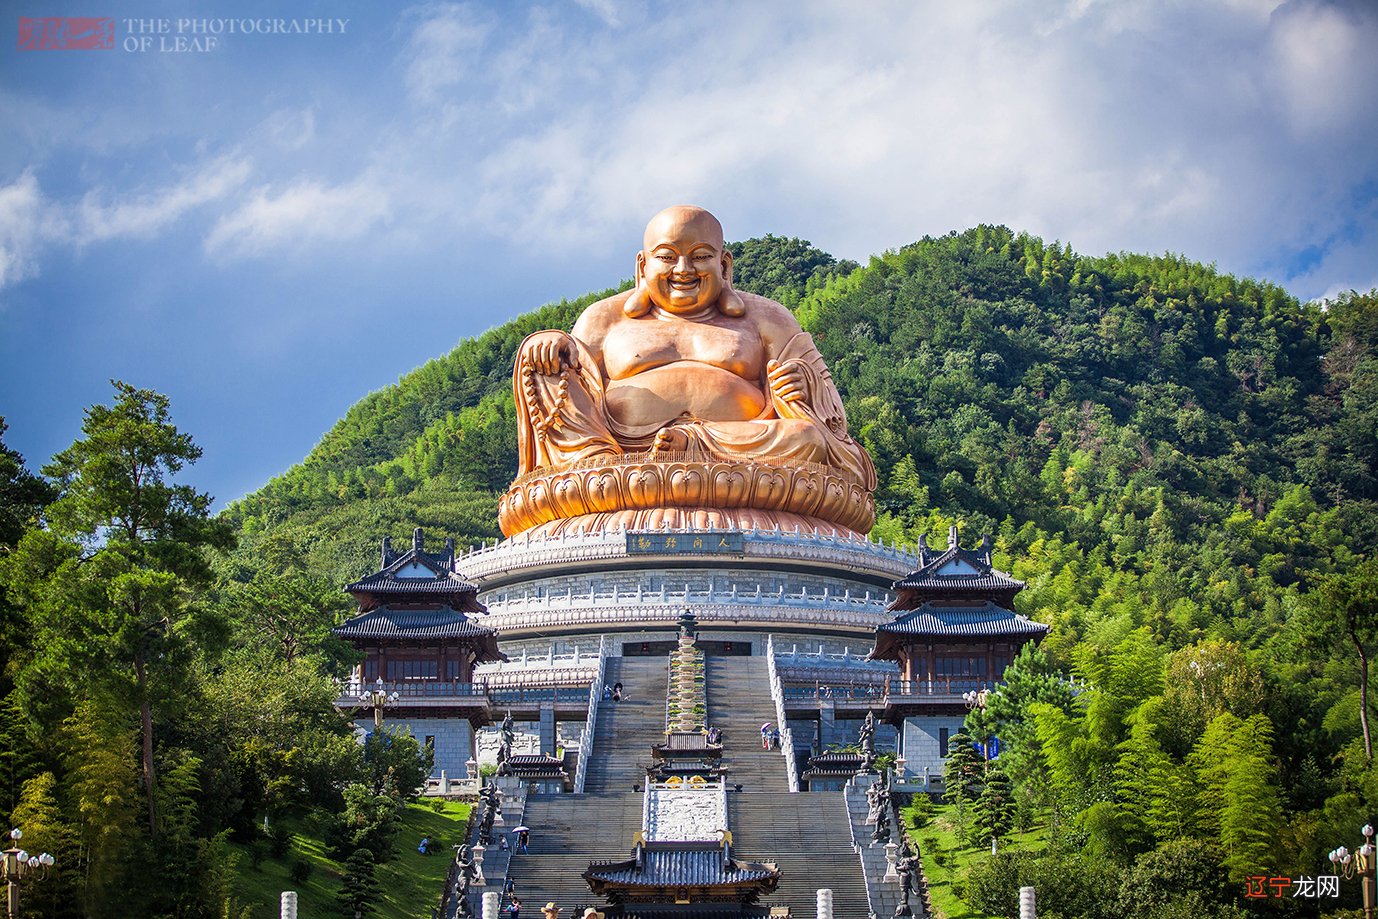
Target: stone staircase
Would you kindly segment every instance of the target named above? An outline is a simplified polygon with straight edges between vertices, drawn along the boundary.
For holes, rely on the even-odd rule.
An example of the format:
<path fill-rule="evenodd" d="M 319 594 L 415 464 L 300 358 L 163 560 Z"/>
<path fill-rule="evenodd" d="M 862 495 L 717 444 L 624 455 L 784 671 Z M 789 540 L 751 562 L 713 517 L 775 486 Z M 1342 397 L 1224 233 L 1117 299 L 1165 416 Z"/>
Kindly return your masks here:
<path fill-rule="evenodd" d="M 728 793 L 728 814 L 738 858 L 774 862 L 781 871 L 780 887 L 762 906 L 789 906 L 797 919 L 812 919 L 817 888 L 830 887 L 834 893 L 834 915 L 842 919 L 867 919 L 870 908 L 860 860 L 855 849 L 846 800 L 838 793 L 789 793 L 783 753 L 761 750 L 759 725 L 776 719 L 765 659 L 749 657 L 709 658 L 706 663 L 706 690 L 710 723 L 724 731 L 723 764 L 729 789 L 740 783 L 744 791 Z M 581 877 L 591 861 L 629 858 L 634 834 L 642 827 L 642 794 L 632 789 L 644 783 L 652 745 L 662 740 L 668 668 L 664 658 L 610 658 L 606 682 L 622 681 L 628 700 L 600 705 L 584 795 L 531 795 L 526 800 L 523 821 L 532 830 L 528 854 L 512 853 L 507 872 L 527 914 L 538 915 L 546 901 L 556 901 L 565 917 L 579 917 L 584 906 L 601 906 Z M 502 879 L 489 871 L 495 890 Z"/>
<path fill-rule="evenodd" d="M 585 794 L 607 792 L 631 792 L 633 787 L 644 783 L 646 767 L 652 763 L 651 747 L 664 741 L 665 716 L 668 675 L 667 659 L 662 657 L 608 658 L 605 680 L 609 686 L 622 681 L 626 699 L 618 702 L 604 700 L 599 706 L 592 747 L 593 753 L 585 777 Z"/>
<path fill-rule="evenodd" d="M 622 859 L 631 856 L 633 835 L 641 828 L 643 795 L 629 791 L 587 794 L 582 796 L 564 795 L 531 796 L 527 801 L 525 821 L 532 831 L 528 854 L 513 853 L 507 874 L 523 904 L 523 915 L 540 916 L 540 907 L 552 900 L 561 907 L 563 917 L 579 917 L 586 906 L 601 906 L 601 899 L 594 896 L 581 876 L 592 861 Z"/>
<path fill-rule="evenodd" d="M 786 794 L 790 791 L 783 752 L 761 750 L 760 727 L 763 723 L 776 721 L 776 710 L 771 694 L 767 661 L 761 657 L 715 657 L 707 659 L 705 686 L 710 724 L 722 730 L 724 745 L 722 764 L 727 771 L 729 788 L 739 783 L 745 792 L 773 792 Z"/>
<path fill-rule="evenodd" d="M 835 792 L 786 794 L 742 792 L 728 795 L 728 811 L 739 858 L 775 862 L 782 874 L 777 892 L 761 901 L 764 906 L 789 906 L 794 916 L 809 919 L 814 915 L 817 889 L 827 887 L 834 891 L 834 916 L 863 919 L 868 915 L 869 904 L 860 862 L 853 846 L 844 798 Z"/>
<path fill-rule="evenodd" d="M 722 729 L 724 737 L 723 763 L 729 788 L 741 784 L 744 791 L 728 793 L 728 813 L 737 856 L 745 860 L 775 861 L 781 872 L 781 882 L 775 894 L 760 901 L 767 906 L 789 905 L 795 917 L 813 917 L 818 887 L 833 888 L 835 916 L 864 919 L 868 911 L 866 888 L 853 844 L 845 803 L 838 793 L 790 793 L 783 752 L 761 750 L 760 725 L 776 721 L 776 710 L 770 691 L 768 664 L 763 657 L 712 657 L 706 663 L 706 688 L 710 723 Z"/>
<path fill-rule="evenodd" d="M 539 915 L 540 907 L 550 900 L 562 907 L 562 916 L 579 916 L 583 906 L 600 905 L 581 877 L 592 861 L 629 858 L 634 834 L 641 829 L 643 795 L 633 787 L 645 785 L 645 767 L 652 762 L 651 747 L 663 741 L 668 669 L 665 657 L 608 658 L 605 681 L 610 685 L 621 681 L 626 697 L 622 702 L 600 702 L 584 795 L 533 795 L 527 799 L 524 821 L 532 833 L 527 854 L 513 853 L 507 874 L 523 904 L 524 914 Z"/>

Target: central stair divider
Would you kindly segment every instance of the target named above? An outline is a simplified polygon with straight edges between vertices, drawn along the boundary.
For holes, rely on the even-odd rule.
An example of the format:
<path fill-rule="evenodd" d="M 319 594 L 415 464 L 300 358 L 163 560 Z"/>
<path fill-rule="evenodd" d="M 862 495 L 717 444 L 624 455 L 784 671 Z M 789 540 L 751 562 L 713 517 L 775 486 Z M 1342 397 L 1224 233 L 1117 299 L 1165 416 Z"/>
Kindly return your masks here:
<path fill-rule="evenodd" d="M 780 731 L 780 742 L 783 750 L 789 781 L 789 792 L 799 793 L 799 771 L 797 767 L 796 756 L 792 732 L 788 726 L 784 701 L 783 687 L 778 673 L 772 633 L 767 636 L 766 653 L 771 691 L 775 703 L 777 724 Z"/>
<path fill-rule="evenodd" d="M 591 685 L 584 731 L 580 743 L 579 757 L 573 784 L 573 793 L 580 794 L 584 793 L 589 761 L 593 752 L 593 742 L 599 703 L 602 697 L 602 692 L 605 682 L 608 653 L 606 636 L 601 636 L 599 642 L 599 656 L 594 679 Z"/>

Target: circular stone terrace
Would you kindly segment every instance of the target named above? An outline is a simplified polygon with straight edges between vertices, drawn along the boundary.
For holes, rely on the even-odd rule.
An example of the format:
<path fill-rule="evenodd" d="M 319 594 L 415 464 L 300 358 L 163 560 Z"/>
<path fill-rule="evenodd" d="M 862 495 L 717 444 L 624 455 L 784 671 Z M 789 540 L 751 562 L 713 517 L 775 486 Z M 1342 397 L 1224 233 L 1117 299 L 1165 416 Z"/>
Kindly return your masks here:
<path fill-rule="evenodd" d="M 544 535 L 522 535 L 471 550 L 456 561 L 459 572 L 479 587 L 479 599 L 491 613 L 482 621 L 505 639 L 589 632 L 642 632 L 674 629 L 684 608 L 691 608 L 701 628 L 710 630 L 785 631 L 871 637 L 878 626 L 890 621 L 891 585 L 919 567 L 915 554 L 862 536 L 767 530 L 661 529 Z"/>

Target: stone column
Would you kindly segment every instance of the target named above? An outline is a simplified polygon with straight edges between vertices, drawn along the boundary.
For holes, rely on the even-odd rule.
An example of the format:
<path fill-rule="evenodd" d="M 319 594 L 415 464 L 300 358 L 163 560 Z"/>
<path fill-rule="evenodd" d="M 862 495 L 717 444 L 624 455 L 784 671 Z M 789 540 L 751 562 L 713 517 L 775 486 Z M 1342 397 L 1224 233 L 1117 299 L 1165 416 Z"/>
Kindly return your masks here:
<path fill-rule="evenodd" d="M 1019 915 L 1020 919 L 1036 919 L 1035 912 L 1035 887 L 1020 887 L 1020 894 L 1019 903 L 1020 911 Z"/>
<path fill-rule="evenodd" d="M 280 906 L 280 915 L 281 919 L 298 919 L 298 893 L 295 891 L 285 891 L 281 893 Z"/>
<path fill-rule="evenodd" d="M 482 896 L 482 907 L 481 909 L 482 919 L 499 919 L 500 892 L 485 892 Z"/>

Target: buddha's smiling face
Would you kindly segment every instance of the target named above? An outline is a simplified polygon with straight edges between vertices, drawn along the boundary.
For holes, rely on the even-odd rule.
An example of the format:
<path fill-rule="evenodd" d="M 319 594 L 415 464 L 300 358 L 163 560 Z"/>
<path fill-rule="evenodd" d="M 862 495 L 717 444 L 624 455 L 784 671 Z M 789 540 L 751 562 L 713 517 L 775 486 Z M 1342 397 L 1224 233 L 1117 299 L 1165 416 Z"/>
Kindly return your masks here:
<path fill-rule="evenodd" d="M 731 257 L 724 250 L 721 226 L 711 214 L 698 208 L 676 207 L 659 213 L 648 225 L 638 261 L 651 301 L 662 310 L 679 315 L 693 314 L 716 304 L 726 285 L 726 273 Z"/>

